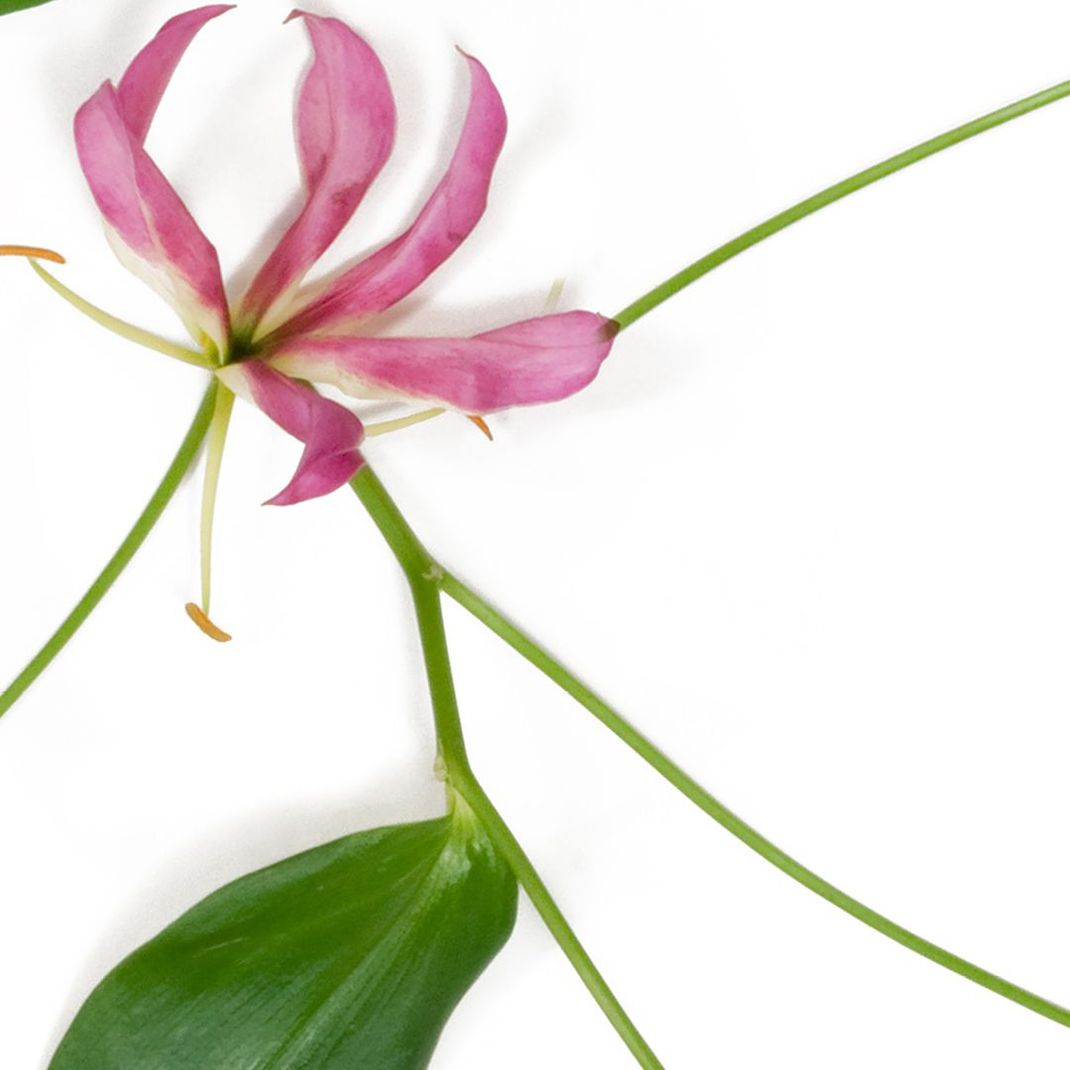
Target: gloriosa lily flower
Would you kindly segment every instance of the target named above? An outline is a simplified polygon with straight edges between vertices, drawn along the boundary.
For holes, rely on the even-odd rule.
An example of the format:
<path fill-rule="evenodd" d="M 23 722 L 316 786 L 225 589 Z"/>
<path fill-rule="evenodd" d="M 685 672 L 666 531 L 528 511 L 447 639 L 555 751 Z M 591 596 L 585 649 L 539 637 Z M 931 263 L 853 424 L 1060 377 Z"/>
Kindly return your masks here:
<path fill-rule="evenodd" d="M 366 432 L 355 413 L 316 392 L 308 383 L 330 384 L 358 399 L 392 399 L 422 406 L 410 421 L 451 409 L 474 418 L 509 407 L 563 399 L 590 383 L 609 352 L 617 324 L 586 310 L 549 314 L 461 338 L 373 337 L 363 331 L 368 318 L 395 305 L 440 266 L 470 233 L 484 211 L 492 172 L 506 133 L 506 117 L 499 94 L 482 64 L 463 53 L 470 72 L 470 102 L 458 143 L 444 175 L 409 227 L 393 240 L 324 282 L 302 289 L 304 276 L 345 226 L 389 156 L 395 137 L 395 106 L 386 73 L 372 48 L 341 21 L 296 10 L 310 34 L 314 58 L 296 98 L 296 138 L 306 193 L 303 207 L 241 297 L 232 306 L 226 296 L 217 252 L 143 146 L 155 113 L 178 62 L 201 27 L 233 6 L 216 3 L 175 16 L 136 57 L 117 85 L 107 82 L 76 113 L 75 134 L 81 164 L 119 259 L 172 303 L 196 343 L 196 350 L 174 345 L 95 310 L 35 265 L 62 294 L 125 335 L 212 370 L 223 384 L 209 447 L 205 526 L 210 538 L 211 505 L 233 392 L 252 402 L 305 446 L 294 477 L 270 502 L 288 505 L 330 492 L 349 480 L 363 462 L 359 448 Z"/>

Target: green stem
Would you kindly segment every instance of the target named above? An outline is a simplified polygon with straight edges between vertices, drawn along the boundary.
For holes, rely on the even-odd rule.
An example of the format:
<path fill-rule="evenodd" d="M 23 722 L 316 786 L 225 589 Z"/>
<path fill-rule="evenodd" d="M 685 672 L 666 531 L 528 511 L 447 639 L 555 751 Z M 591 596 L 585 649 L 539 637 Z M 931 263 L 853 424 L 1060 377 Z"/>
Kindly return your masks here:
<path fill-rule="evenodd" d="M 441 764 L 448 783 L 476 815 L 596 1002 L 644 1070 L 664 1070 L 661 1063 L 638 1031 L 589 956 L 517 840 L 472 771 L 465 748 L 442 615 L 439 585 L 444 573 L 426 551 L 373 471 L 366 464 L 351 481 L 351 486 L 394 553 L 405 574 L 412 591 L 433 708 Z"/>
<path fill-rule="evenodd" d="M 926 958 L 998 994 L 1064 1026 L 1070 1026 L 1070 1010 L 1003 979 L 917 935 L 850 896 L 791 857 L 721 803 L 539 645 L 453 575 L 442 573 L 439 587 L 588 710 L 677 789 L 734 836 L 794 880 L 867 925 Z"/>
<path fill-rule="evenodd" d="M 537 910 L 550 932 L 605 1015 L 640 1065 L 645 1070 L 663 1070 L 663 1065 L 635 1026 L 586 951 L 516 838 L 478 782 L 470 773 L 452 777 L 451 784 L 481 822 Z"/>
<path fill-rule="evenodd" d="M 381 482 L 369 465 L 365 464 L 349 483 L 378 528 L 397 559 L 410 585 L 418 583 L 422 580 L 434 578 L 440 571 L 434 560 L 420 542 Z"/>
<path fill-rule="evenodd" d="M 193 462 L 208 430 L 215 401 L 216 385 L 213 379 L 173 460 L 149 501 L 126 537 L 82 598 L 45 644 L 0 696 L 0 717 L 4 714 L 30 686 L 73 636 L 95 608 L 136 553 L 170 501 Z"/>
<path fill-rule="evenodd" d="M 747 231 L 704 256 L 657 286 L 629 305 L 614 317 L 622 328 L 627 327 L 684 288 L 723 263 L 785 228 L 824 207 L 885 177 L 970 138 L 1070 95 L 1070 81 L 1063 82 L 923 142 L 826 188 Z"/>
<path fill-rule="evenodd" d="M 453 679 L 441 606 L 441 597 L 433 579 L 422 579 L 411 585 L 413 599 L 424 658 L 434 717 L 440 764 L 447 781 L 467 799 L 469 794 L 458 786 L 463 777 L 475 783 L 467 755 Z"/>

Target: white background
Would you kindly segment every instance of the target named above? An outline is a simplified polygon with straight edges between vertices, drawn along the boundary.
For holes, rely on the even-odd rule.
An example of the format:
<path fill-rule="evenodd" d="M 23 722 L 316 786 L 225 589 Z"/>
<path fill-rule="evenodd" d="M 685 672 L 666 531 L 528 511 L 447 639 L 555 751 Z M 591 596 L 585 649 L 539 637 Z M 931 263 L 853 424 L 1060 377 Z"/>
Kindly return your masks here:
<path fill-rule="evenodd" d="M 548 644 L 727 803 L 818 872 L 917 931 L 1049 997 L 1070 1004 L 1066 756 L 1070 740 L 1070 330 L 1070 103 L 1062 103 L 967 144 L 835 206 L 727 265 L 623 334 L 595 386 L 568 403 L 496 417 L 494 446 L 452 417 L 371 444 L 368 454 L 414 524 L 440 557 Z M 347 492 L 287 510 L 258 507 L 287 481 L 300 448 L 250 407 L 238 408 L 220 491 L 213 614 L 236 638 L 218 647 L 192 628 L 181 606 L 196 595 L 197 480 L 187 484 L 131 569 L 54 666 L 0 725 L 0 1066 L 40 1070 L 83 997 L 116 960 L 226 879 L 351 830 L 438 812 L 430 720 L 412 622 L 396 567 Z M 397 89 L 401 120 L 397 153 L 326 263 L 336 266 L 397 231 L 435 180 L 457 131 L 467 92 L 455 42 L 483 58 L 500 85 L 512 122 L 489 213 L 464 250 L 408 303 L 394 330 L 464 333 L 538 313 L 553 278 L 567 275 L 565 305 L 612 313 L 684 263 L 821 186 L 943 129 L 1070 76 L 1070 12 L 1064 3 L 684 2 L 401 0 L 391 5 L 339 1 L 315 9 L 345 16 L 378 47 Z M 452 607 L 447 617 L 474 764 L 618 993 L 669 1068 L 1064 1067 L 1065 1031 L 906 952 L 796 886 L 715 826 L 511 652 Z M 180 440 L 201 391 L 200 373 L 115 339 L 61 304 L 17 261 L 2 270 L 0 674 L 12 677 L 74 602 L 137 514 Z M 171 0 L 64 0 L 0 21 L 0 240 L 52 244 L 70 257 L 61 277 L 112 312 L 178 338 L 173 314 L 113 260 L 74 158 L 69 127 L 75 107 L 179 9 Z M 289 107 L 308 47 L 285 2 L 248 2 L 204 31 L 172 85 L 149 145 L 240 280 L 284 219 L 297 185 Z M 630 1067 L 632 1062 L 526 904 L 514 938 L 452 1019 L 435 1068 Z"/>

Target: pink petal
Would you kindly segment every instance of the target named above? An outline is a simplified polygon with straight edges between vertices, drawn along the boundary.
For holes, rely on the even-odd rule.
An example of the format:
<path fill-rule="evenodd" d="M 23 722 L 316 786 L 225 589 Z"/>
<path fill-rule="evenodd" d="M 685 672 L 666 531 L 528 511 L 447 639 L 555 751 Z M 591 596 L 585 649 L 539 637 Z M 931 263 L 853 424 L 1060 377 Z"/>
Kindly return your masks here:
<path fill-rule="evenodd" d="M 306 204 L 254 280 L 243 301 L 240 318 L 244 332 L 251 333 L 273 305 L 293 290 L 346 224 L 387 159 L 393 146 L 396 122 L 394 102 L 385 71 L 371 47 L 339 20 L 297 12 L 306 22 L 316 57 L 299 93 L 296 116 L 298 149 L 307 190 Z"/>
<path fill-rule="evenodd" d="M 215 372 L 228 388 L 255 404 L 280 427 L 306 444 L 295 474 L 289 484 L 266 504 L 288 505 L 327 494 L 346 483 L 364 462 L 358 448 L 364 434 L 360 420 L 346 408 L 252 359 L 228 365 Z"/>
<path fill-rule="evenodd" d="M 608 356 L 616 330 L 615 322 L 592 312 L 575 311 L 523 321 L 467 339 L 447 338 L 302 337 L 281 344 L 268 359 L 271 366 L 296 377 L 334 385 L 353 396 L 420 399 L 469 413 L 487 413 L 507 407 L 560 400 L 580 390 L 594 378 L 603 360 Z"/>
<path fill-rule="evenodd" d="M 137 143 L 144 141 L 161 98 L 185 50 L 202 27 L 209 21 L 231 9 L 234 5 L 216 4 L 203 7 L 175 16 L 167 22 L 133 60 L 119 83 L 118 92 L 122 113 L 133 138 Z"/>
<path fill-rule="evenodd" d="M 453 253 L 473 229 L 485 210 L 491 177 L 506 134 L 506 116 L 500 96 L 483 65 L 466 54 L 470 72 L 470 100 L 464 126 L 447 171 L 408 230 L 334 280 L 279 331 L 280 335 L 339 328 L 348 322 L 387 309 L 416 288 Z"/>
<path fill-rule="evenodd" d="M 75 136 L 81 165 L 97 204 L 104 217 L 119 258 L 157 290 L 175 307 L 195 339 L 205 336 L 224 352 L 229 334 L 229 316 L 217 254 L 192 217 L 187 208 L 127 126 L 115 88 L 107 81 L 79 110 L 75 119 Z"/>

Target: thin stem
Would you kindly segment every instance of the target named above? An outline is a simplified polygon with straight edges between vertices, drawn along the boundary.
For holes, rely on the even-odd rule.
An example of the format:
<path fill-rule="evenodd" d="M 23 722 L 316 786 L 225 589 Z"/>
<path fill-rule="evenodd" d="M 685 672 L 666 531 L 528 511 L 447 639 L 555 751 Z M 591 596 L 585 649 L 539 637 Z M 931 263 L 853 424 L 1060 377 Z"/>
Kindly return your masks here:
<path fill-rule="evenodd" d="M 794 880 L 867 925 L 926 958 L 998 994 L 1064 1026 L 1070 1026 L 1070 1010 L 1010 982 L 926 940 L 848 895 L 791 857 L 721 803 L 539 645 L 453 575 L 441 573 L 440 588 L 589 711 L 677 789 L 734 836 Z"/>
<path fill-rule="evenodd" d="M 350 485 L 380 531 L 402 568 L 410 584 L 437 577 L 440 571 L 437 565 L 423 546 L 379 479 L 369 465 L 365 464 L 350 481 Z"/>
<path fill-rule="evenodd" d="M 442 571 L 426 551 L 373 471 L 366 464 L 351 481 L 351 486 L 391 548 L 409 581 L 418 623 L 434 715 L 441 767 L 451 789 L 459 795 L 481 822 L 558 943 L 601 1009 L 644 1070 L 664 1070 L 661 1063 L 638 1031 L 578 939 L 518 841 L 474 775 L 466 753 L 443 620 L 439 587 Z"/>
<path fill-rule="evenodd" d="M 174 343 L 116 317 L 94 305 L 63 284 L 32 258 L 29 265 L 53 290 L 79 311 L 115 334 L 148 348 L 184 362 L 208 369 L 216 367 L 215 363 L 207 354 Z"/>
<path fill-rule="evenodd" d="M 628 306 L 614 317 L 622 328 L 627 327 L 687 286 L 723 263 L 785 228 L 824 207 L 885 177 L 970 138 L 1070 95 L 1070 80 L 1051 87 L 923 142 L 826 188 L 749 230 L 709 253 L 658 285 Z"/>
<path fill-rule="evenodd" d="M 448 778 L 463 773 L 470 773 L 453 681 L 437 582 L 440 571 L 420 542 L 379 479 L 368 465 L 364 465 L 349 483 L 368 512 L 400 564 L 409 583 L 414 603 L 431 695 L 440 760 Z"/>
<path fill-rule="evenodd" d="M 452 778 L 451 784 L 481 822 L 498 849 L 508 863 L 549 930 L 604 1013 L 640 1065 L 647 1070 L 663 1070 L 663 1065 L 634 1025 L 591 959 L 554 900 L 551 894 L 514 835 L 478 782 L 470 774 Z"/>
<path fill-rule="evenodd" d="M 433 579 L 417 579 L 411 586 L 433 710 L 440 765 L 447 780 L 468 801 L 468 792 L 461 788 L 462 784 L 476 783 L 468 760 L 453 679 L 441 606 L 441 596 Z"/>
<path fill-rule="evenodd" d="M 215 401 L 216 385 L 214 379 L 208 388 L 193 420 L 173 460 L 149 501 L 126 537 L 82 598 L 45 644 L 0 696 L 0 717 L 4 714 L 30 686 L 73 636 L 95 608 L 134 556 L 168 504 L 194 461 L 207 433 Z"/>

